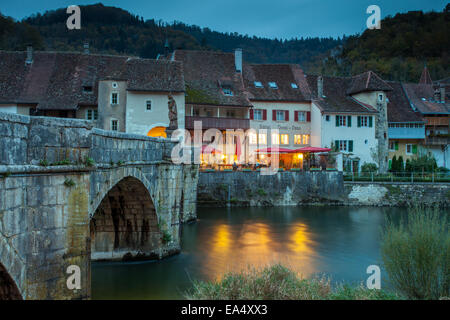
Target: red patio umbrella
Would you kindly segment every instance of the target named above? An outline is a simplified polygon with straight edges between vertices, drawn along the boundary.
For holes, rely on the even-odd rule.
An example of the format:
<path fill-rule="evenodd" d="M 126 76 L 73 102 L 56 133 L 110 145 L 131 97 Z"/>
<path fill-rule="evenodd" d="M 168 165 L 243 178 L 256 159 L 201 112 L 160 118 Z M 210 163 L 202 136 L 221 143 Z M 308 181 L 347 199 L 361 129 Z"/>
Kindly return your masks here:
<path fill-rule="evenodd" d="M 290 151 L 293 153 L 298 153 L 309 152 L 313 153 L 322 152 L 327 152 L 332 150 L 329 148 L 311 147 L 303 147 L 301 148 Z"/>

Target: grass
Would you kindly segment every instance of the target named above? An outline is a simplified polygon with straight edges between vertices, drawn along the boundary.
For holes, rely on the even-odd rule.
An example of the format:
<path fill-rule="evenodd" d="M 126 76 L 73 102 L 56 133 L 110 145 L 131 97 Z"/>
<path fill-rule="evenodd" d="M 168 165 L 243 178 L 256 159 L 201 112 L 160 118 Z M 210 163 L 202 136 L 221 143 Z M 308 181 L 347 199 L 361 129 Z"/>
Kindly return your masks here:
<path fill-rule="evenodd" d="M 68 187 L 72 187 L 76 185 L 76 184 L 73 179 L 69 178 L 67 179 L 65 179 L 64 184 L 64 185 Z"/>
<path fill-rule="evenodd" d="M 368 289 L 362 286 L 352 287 L 345 285 L 339 285 L 333 288 L 329 279 L 323 277 L 321 278 L 303 279 L 295 272 L 281 265 L 278 264 L 261 269 L 250 268 L 246 271 L 238 273 L 226 273 L 220 281 L 193 281 L 193 289 L 185 294 L 185 298 L 192 300 L 305 300 L 387 300 L 400 299 L 400 297 L 382 290 Z"/>
<path fill-rule="evenodd" d="M 449 217 L 447 212 L 440 212 L 438 208 L 427 208 L 417 205 L 410 210 L 407 220 L 402 220 L 398 223 L 388 219 L 381 246 L 382 258 L 391 283 L 398 292 L 410 299 L 439 299 L 445 297 L 450 297 L 450 250 Z"/>

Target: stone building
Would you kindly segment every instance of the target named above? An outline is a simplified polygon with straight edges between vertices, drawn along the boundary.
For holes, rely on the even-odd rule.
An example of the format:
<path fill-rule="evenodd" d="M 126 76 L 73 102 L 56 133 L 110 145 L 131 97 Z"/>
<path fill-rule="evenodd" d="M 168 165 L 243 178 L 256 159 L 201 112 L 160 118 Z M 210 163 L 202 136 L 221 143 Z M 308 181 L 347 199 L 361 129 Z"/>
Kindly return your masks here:
<path fill-rule="evenodd" d="M 169 99 L 174 100 L 179 112 L 177 126 L 184 129 L 184 81 L 181 63 L 174 61 L 162 61 L 124 56 L 101 55 L 85 53 L 53 52 L 34 52 L 29 47 L 27 52 L 10 52 L 0 51 L 0 111 L 31 115 L 39 115 L 68 118 L 79 118 L 93 121 L 101 129 L 155 136 L 166 136 L 165 130 L 169 125 Z"/>

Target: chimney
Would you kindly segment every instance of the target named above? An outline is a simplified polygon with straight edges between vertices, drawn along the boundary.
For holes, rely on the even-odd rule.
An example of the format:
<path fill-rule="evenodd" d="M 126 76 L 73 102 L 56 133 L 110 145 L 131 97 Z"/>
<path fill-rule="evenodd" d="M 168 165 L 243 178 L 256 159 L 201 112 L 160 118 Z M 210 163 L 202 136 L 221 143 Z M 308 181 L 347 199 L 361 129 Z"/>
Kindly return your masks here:
<path fill-rule="evenodd" d="M 89 47 L 89 43 L 87 42 L 85 42 L 83 48 L 84 46 L 84 54 L 89 54 L 90 52 Z"/>
<path fill-rule="evenodd" d="M 445 90 L 445 86 L 442 84 L 441 84 L 439 89 L 440 93 L 440 99 L 441 103 L 445 103 L 445 94 L 446 94 Z"/>
<path fill-rule="evenodd" d="M 33 47 L 31 46 L 27 46 L 27 57 L 25 63 L 28 64 L 32 64 L 33 60 Z"/>
<path fill-rule="evenodd" d="M 235 58 L 235 66 L 236 72 L 242 73 L 242 50 L 241 48 L 237 48 L 236 50 L 235 48 L 235 54 L 234 52 Z"/>
<path fill-rule="evenodd" d="M 323 96 L 323 78 L 322 76 L 318 76 L 317 81 L 317 92 L 318 98 L 322 98 Z"/>

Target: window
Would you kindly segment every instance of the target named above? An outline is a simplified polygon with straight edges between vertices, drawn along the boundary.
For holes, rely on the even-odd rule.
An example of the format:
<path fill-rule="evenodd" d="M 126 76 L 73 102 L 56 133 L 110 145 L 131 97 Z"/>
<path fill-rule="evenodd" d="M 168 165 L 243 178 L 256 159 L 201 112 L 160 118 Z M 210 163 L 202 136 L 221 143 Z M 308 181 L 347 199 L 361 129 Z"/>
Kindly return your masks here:
<path fill-rule="evenodd" d="M 328 115 L 326 115 L 325 118 L 326 121 L 330 121 L 330 116 Z"/>
<path fill-rule="evenodd" d="M 193 111 L 193 116 L 199 116 L 200 114 L 200 110 L 196 108 L 194 108 Z"/>
<path fill-rule="evenodd" d="M 294 89 L 298 89 L 298 85 L 295 83 L 291 83 L 291 87 Z"/>
<path fill-rule="evenodd" d="M 335 142 L 335 146 L 337 146 L 339 151 L 344 151 L 353 152 L 353 140 L 336 140 Z"/>
<path fill-rule="evenodd" d="M 358 127 L 372 127 L 372 117 L 370 116 L 358 116 L 357 121 L 358 119 Z"/>
<path fill-rule="evenodd" d="M 113 92 L 111 95 L 111 104 L 113 105 L 117 105 L 118 103 L 118 94 L 117 92 Z"/>
<path fill-rule="evenodd" d="M 86 93 L 92 93 L 93 89 L 93 87 L 91 86 L 83 86 L 83 92 Z"/>
<path fill-rule="evenodd" d="M 289 143 L 289 135 L 287 134 L 281 134 L 280 136 L 281 144 L 286 145 L 290 144 Z"/>
<path fill-rule="evenodd" d="M 256 88 L 263 88 L 263 86 L 261 82 L 259 81 L 255 81 L 254 84 Z"/>
<path fill-rule="evenodd" d="M 226 113 L 226 116 L 229 118 L 234 118 L 235 116 L 235 112 L 233 111 L 229 111 L 229 109 Z"/>
<path fill-rule="evenodd" d="M 111 130 L 114 131 L 118 131 L 118 120 L 114 119 L 111 119 Z"/>
<path fill-rule="evenodd" d="M 406 144 L 406 153 L 407 155 L 416 154 L 417 152 L 417 145 L 413 144 Z"/>
<path fill-rule="evenodd" d="M 384 97 L 383 94 L 379 94 L 378 97 L 378 101 L 382 102 Z"/>
<path fill-rule="evenodd" d="M 273 133 L 272 136 L 272 144 L 280 144 L 280 135 L 275 133 Z"/>
<path fill-rule="evenodd" d="M 269 87 L 273 89 L 277 89 L 278 88 L 276 82 L 268 82 Z"/>
<path fill-rule="evenodd" d="M 347 120 L 346 122 L 347 117 L 346 116 L 342 116 L 336 115 L 336 125 L 337 127 L 342 126 L 346 126 L 347 124 Z"/>
<path fill-rule="evenodd" d="M 249 136 L 249 143 L 253 145 L 256 145 L 257 143 L 257 135 L 254 133 L 249 133 L 248 138 Z"/>
<path fill-rule="evenodd" d="M 284 121 L 285 119 L 285 111 L 281 110 L 277 110 L 276 113 L 276 120 L 279 121 Z"/>
<path fill-rule="evenodd" d="M 394 151 L 398 150 L 398 142 L 396 141 L 390 141 L 389 144 L 389 151 Z"/>
<path fill-rule="evenodd" d="M 309 144 L 309 141 L 310 135 L 304 135 L 302 136 L 303 140 L 303 144 Z"/>
<path fill-rule="evenodd" d="M 98 118 L 98 110 L 94 109 L 90 109 L 86 110 L 86 119 L 89 120 L 97 120 Z"/>
<path fill-rule="evenodd" d="M 112 84 L 112 88 L 117 88 L 118 86 L 116 82 L 113 82 Z"/>
<path fill-rule="evenodd" d="M 147 100 L 146 103 L 146 109 L 147 111 L 151 111 L 152 107 L 152 103 L 151 100 Z"/>
<path fill-rule="evenodd" d="M 267 135 L 264 133 L 258 135 L 258 140 L 260 141 L 258 141 L 260 145 L 266 145 L 267 143 Z"/>
<path fill-rule="evenodd" d="M 254 119 L 255 120 L 263 120 L 263 110 L 261 109 L 254 109 L 253 113 Z"/>
<path fill-rule="evenodd" d="M 294 135 L 294 144 L 299 145 L 303 144 L 302 143 L 302 135 L 298 134 Z"/>
<path fill-rule="evenodd" d="M 301 122 L 305 122 L 306 120 L 306 112 L 303 111 L 299 111 L 298 114 L 298 121 Z"/>
<path fill-rule="evenodd" d="M 233 96 L 233 93 L 231 89 L 229 88 L 225 88 L 227 87 L 223 88 L 222 89 L 222 90 L 224 94 L 224 95 L 229 96 Z"/>

